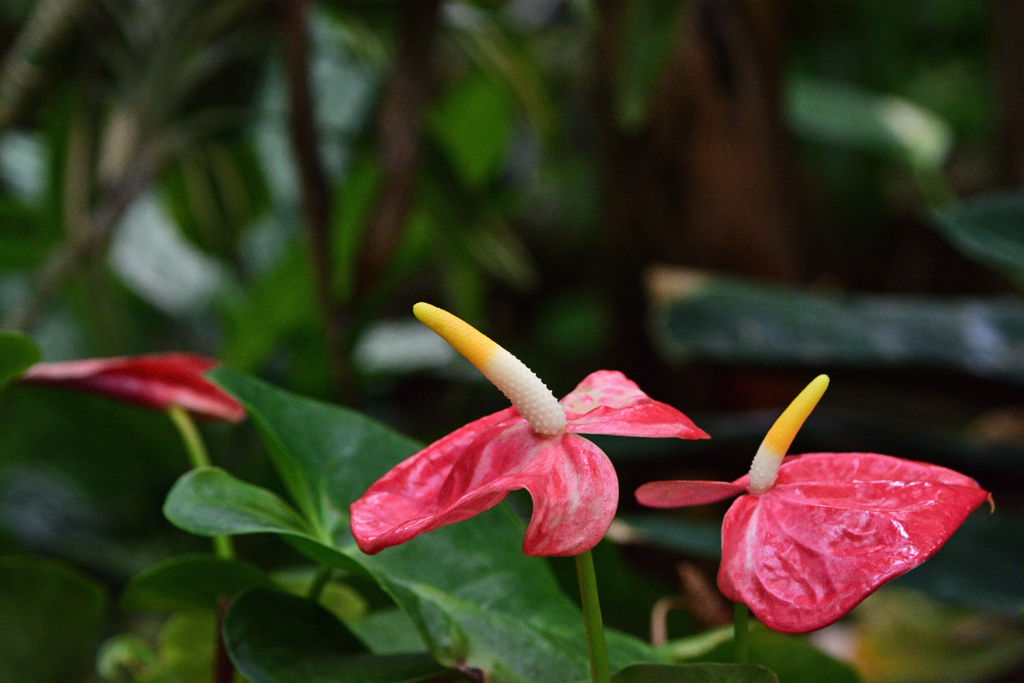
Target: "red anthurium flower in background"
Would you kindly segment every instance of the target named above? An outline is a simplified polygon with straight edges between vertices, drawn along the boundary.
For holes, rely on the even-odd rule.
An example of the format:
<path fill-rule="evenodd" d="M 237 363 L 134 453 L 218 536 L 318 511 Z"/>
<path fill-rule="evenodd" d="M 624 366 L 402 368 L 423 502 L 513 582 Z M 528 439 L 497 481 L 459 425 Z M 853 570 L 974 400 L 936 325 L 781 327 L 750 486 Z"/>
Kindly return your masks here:
<path fill-rule="evenodd" d="M 785 458 L 792 440 L 828 385 L 828 377 L 820 375 L 794 400 L 765 437 L 748 474 L 734 482 L 666 481 L 643 484 L 635 494 L 643 505 L 662 508 L 707 504 L 742 493 L 725 515 L 722 530 L 722 560 L 718 576 L 718 586 L 727 599 L 746 604 L 762 623 L 777 632 L 800 633 L 823 628 L 843 616 L 882 584 L 920 564 L 936 552 L 974 509 L 991 496 L 972 479 L 944 467 L 871 453 L 817 453 Z"/>
<path fill-rule="evenodd" d="M 423 302 L 414 307 L 414 314 L 481 370 L 511 401 L 514 406 L 475 421 L 437 441 L 393 468 L 351 505 L 351 530 L 361 551 L 372 554 L 410 540 L 417 535 L 474 516 L 498 504 L 510 490 L 526 488 L 534 500 L 533 514 L 524 538 L 524 553 L 535 556 L 575 556 L 592 548 L 605 534 L 614 516 L 618 498 L 617 476 L 605 453 L 579 433 L 658 437 L 704 438 L 708 436 L 678 410 L 650 398 L 620 372 L 595 371 L 559 403 L 543 383 L 515 357 L 459 318 Z"/>
<path fill-rule="evenodd" d="M 244 419 L 245 411 L 239 403 L 203 377 L 203 373 L 217 365 L 217 361 L 191 354 L 181 353 L 169 353 L 124 357 L 119 357 L 37 364 L 31 367 L 21 376 L 20 381 L 26 383 L 60 386 L 108 396 L 119 400 L 163 411 L 177 405 L 198 417 L 237 423 Z"/>

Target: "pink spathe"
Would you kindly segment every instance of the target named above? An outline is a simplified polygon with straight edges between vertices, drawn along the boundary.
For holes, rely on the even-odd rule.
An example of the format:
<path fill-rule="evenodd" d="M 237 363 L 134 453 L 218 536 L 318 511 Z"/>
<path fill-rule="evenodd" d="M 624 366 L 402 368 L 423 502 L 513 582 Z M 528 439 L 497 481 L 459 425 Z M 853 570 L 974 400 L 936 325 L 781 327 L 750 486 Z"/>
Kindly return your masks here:
<path fill-rule="evenodd" d="M 472 517 L 498 504 L 513 489 L 527 489 L 533 498 L 533 513 L 524 538 L 523 553 L 535 556 L 565 556 L 581 554 L 596 545 L 611 524 L 618 502 L 618 479 L 606 454 L 579 433 L 658 437 L 708 438 L 685 414 L 644 394 L 637 385 L 617 371 L 597 371 L 559 402 L 567 415 L 565 431 L 551 437 L 537 434 L 514 406 L 475 421 L 437 441 L 395 467 L 374 484 L 350 507 L 352 532 L 360 549 L 369 555 L 410 540 L 419 534 Z"/>
<path fill-rule="evenodd" d="M 989 494 L 971 478 L 943 467 L 871 453 L 817 453 L 787 458 L 780 467 L 774 487 L 759 495 L 746 493 L 734 502 L 724 517 L 722 531 L 722 558 L 718 578 L 719 588 L 728 599 L 746 604 L 760 621 L 773 630 L 791 633 L 814 631 L 835 622 L 883 584 L 929 559 Z M 733 482 L 669 481 L 647 483 L 635 492 L 640 503 L 654 508 L 712 503 L 749 490 L 748 475 Z"/>
<path fill-rule="evenodd" d="M 100 358 L 66 362 L 40 363 L 29 368 L 18 380 L 24 383 L 58 386 L 99 394 L 152 409 L 165 410 L 173 406 L 179 406 L 198 417 L 237 423 L 245 418 L 245 411 L 238 402 L 203 377 L 203 373 L 219 364 L 214 360 L 189 353 L 167 353 L 122 357 Z"/>

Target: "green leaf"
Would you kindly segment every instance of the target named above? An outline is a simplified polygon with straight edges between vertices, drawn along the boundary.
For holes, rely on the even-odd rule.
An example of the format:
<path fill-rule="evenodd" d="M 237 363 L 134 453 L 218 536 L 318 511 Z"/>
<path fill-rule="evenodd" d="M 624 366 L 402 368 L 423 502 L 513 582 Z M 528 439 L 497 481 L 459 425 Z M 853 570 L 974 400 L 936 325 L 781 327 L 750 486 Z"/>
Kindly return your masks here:
<path fill-rule="evenodd" d="M 16 556 L 0 558 L 0 683 L 48 683 L 74 679 L 87 667 L 90 654 L 103 626 L 107 605 L 106 592 L 99 583 L 64 564 L 41 558 Z"/>
<path fill-rule="evenodd" d="M 779 680 L 772 671 L 761 666 L 746 664 L 705 664 L 683 665 L 653 664 L 639 664 L 625 668 L 612 677 L 613 683 L 778 683 Z"/>
<path fill-rule="evenodd" d="M 1024 305 L 1005 298 L 953 300 L 912 296 L 848 294 L 838 295 L 818 294 L 794 287 L 758 284 L 745 279 L 680 269 L 655 275 L 655 341 L 661 353 L 670 360 L 704 359 L 716 362 L 785 365 L 875 367 L 925 366 L 953 368 L 977 375 L 1024 381 L 1024 355 L 1019 354 L 1016 340 L 1024 334 Z"/>
<path fill-rule="evenodd" d="M 231 598 L 241 591 L 253 586 L 272 586 L 273 582 L 262 570 L 243 562 L 202 554 L 189 554 L 170 558 L 144 571 L 132 578 L 119 599 L 120 608 L 127 610 L 169 612 L 192 609 L 216 610 L 221 597 Z"/>
<path fill-rule="evenodd" d="M 230 370 L 220 368 L 210 376 L 245 405 L 294 499 L 304 498 L 303 509 L 313 512 L 322 536 L 267 516 L 248 515 L 226 507 L 239 498 L 224 500 L 218 487 L 190 485 L 197 475 L 228 477 L 224 472 L 209 471 L 186 475 L 171 493 L 167 508 L 173 521 L 194 532 L 207 534 L 267 531 L 280 534 L 317 562 L 368 572 L 408 615 L 436 660 L 447 666 L 482 670 L 494 681 L 561 683 L 582 680 L 588 676 L 589 662 L 580 611 L 560 590 L 545 561 L 522 555 L 523 524 L 504 505 L 370 557 L 357 551 L 348 530 L 347 506 L 384 472 L 418 449 L 418 444 L 352 411 L 300 398 Z M 648 644 L 611 630 L 607 639 L 613 670 L 640 661 L 657 661 L 658 657 Z"/>
<path fill-rule="evenodd" d="M 360 641 L 330 613 L 312 602 L 286 593 L 255 587 L 236 598 L 225 616 L 223 629 L 225 644 L 238 670 L 253 683 L 397 683 L 432 679 L 446 671 L 427 654 L 369 655 Z"/>
<path fill-rule="evenodd" d="M 780 683 L 856 683 L 860 680 L 854 670 L 847 664 L 828 656 L 803 637 L 774 632 L 756 623 L 752 623 L 749 636 L 749 662 L 769 668 L 777 677 Z M 732 662 L 734 657 L 732 637 L 709 651 L 697 654 L 694 659 L 703 662 Z M 684 649 L 671 643 L 665 647 L 665 652 L 680 652 Z"/>
<path fill-rule="evenodd" d="M 510 138 L 513 119 L 512 101 L 505 88 L 500 82 L 474 70 L 448 90 L 440 99 L 427 117 L 427 130 L 447 153 L 462 182 L 469 188 L 479 188 L 494 178 L 499 169 Z"/>
<path fill-rule="evenodd" d="M 1024 193 L 1014 192 L 994 195 L 946 205 L 932 211 L 930 223 L 958 250 L 970 259 L 999 271 L 1012 278 L 1020 285 L 1024 286 Z"/>
<path fill-rule="evenodd" d="M 308 526 L 298 513 L 271 491 L 235 478 L 221 468 L 204 467 L 194 469 L 181 477 L 169 492 L 164 508 L 164 514 L 174 524 L 193 533 L 208 535 L 266 532 L 304 535 L 308 534 Z"/>
<path fill-rule="evenodd" d="M 40 360 L 40 351 L 31 338 L 20 333 L 0 331 L 0 389 L 18 377 L 28 368 Z"/>

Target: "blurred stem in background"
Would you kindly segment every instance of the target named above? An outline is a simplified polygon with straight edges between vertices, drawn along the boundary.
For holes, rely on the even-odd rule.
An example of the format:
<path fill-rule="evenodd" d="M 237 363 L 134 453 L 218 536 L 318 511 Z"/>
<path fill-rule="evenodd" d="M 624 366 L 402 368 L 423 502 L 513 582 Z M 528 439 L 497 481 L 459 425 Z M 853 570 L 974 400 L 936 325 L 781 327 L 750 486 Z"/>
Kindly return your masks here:
<path fill-rule="evenodd" d="M 301 184 L 302 208 L 307 230 L 310 256 L 314 271 L 316 292 L 322 315 L 328 358 L 339 401 L 349 404 L 355 402 L 356 388 L 345 340 L 350 316 L 336 301 L 332 291 L 333 271 L 331 256 L 330 219 L 332 210 L 330 188 L 319 157 L 320 143 L 315 121 L 313 97 L 311 93 L 309 69 L 309 47 L 307 34 L 308 0 L 286 0 L 283 4 L 283 38 L 288 77 L 290 104 L 289 129 Z"/>

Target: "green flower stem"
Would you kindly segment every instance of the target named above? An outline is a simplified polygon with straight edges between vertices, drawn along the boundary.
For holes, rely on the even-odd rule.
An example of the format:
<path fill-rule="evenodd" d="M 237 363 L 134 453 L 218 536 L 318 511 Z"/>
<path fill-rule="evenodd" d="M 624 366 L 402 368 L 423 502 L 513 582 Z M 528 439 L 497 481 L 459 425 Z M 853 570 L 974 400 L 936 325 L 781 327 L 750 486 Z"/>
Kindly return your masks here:
<path fill-rule="evenodd" d="M 744 664 L 749 662 L 749 612 L 747 606 L 742 603 L 734 603 L 734 656 L 735 662 Z"/>
<path fill-rule="evenodd" d="M 186 450 L 193 468 L 209 467 L 211 462 L 199 431 L 194 422 L 186 410 L 180 406 L 174 404 L 167 411 L 170 418 L 180 433 Z M 229 536 L 218 535 L 213 538 L 213 543 L 217 556 L 226 559 L 233 559 L 235 555 L 233 545 Z"/>
<path fill-rule="evenodd" d="M 333 572 L 333 567 L 324 565 L 321 565 L 314 577 L 307 591 L 307 595 L 308 599 L 314 602 L 318 602 L 321 594 L 324 588 L 330 579 Z"/>
<path fill-rule="evenodd" d="M 591 664 L 593 683 L 610 683 L 610 674 L 603 625 L 600 608 L 596 577 L 592 555 L 589 550 L 575 557 L 580 587 L 585 629 L 587 637 Z"/>

